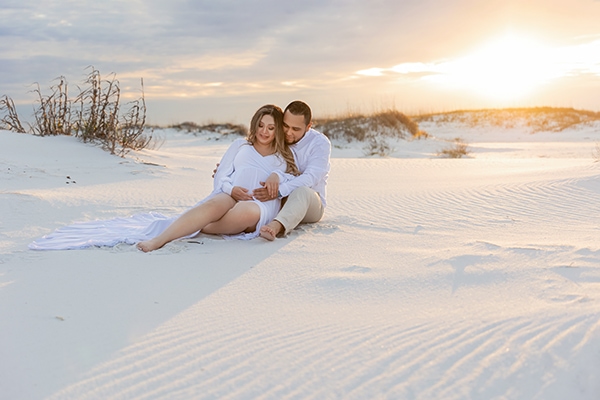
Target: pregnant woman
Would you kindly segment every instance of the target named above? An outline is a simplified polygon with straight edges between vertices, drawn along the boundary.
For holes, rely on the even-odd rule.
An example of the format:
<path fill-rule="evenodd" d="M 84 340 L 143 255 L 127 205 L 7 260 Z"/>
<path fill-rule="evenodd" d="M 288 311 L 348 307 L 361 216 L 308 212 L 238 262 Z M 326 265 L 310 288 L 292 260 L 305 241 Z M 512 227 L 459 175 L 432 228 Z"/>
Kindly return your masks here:
<path fill-rule="evenodd" d="M 215 189 L 206 201 L 183 214 L 164 231 L 153 239 L 138 243 L 138 248 L 145 252 L 154 250 L 171 241 L 200 231 L 211 234 L 231 234 L 248 233 L 241 237 L 250 238 L 257 236 L 261 227 L 270 222 L 279 211 L 281 201 L 277 198 L 266 202 L 255 201 L 250 194 L 251 189 L 261 187 L 260 182 L 265 182 L 265 186 L 273 196 L 277 193 L 279 183 L 298 174 L 291 151 L 286 143 L 283 128 L 283 112 L 278 106 L 268 105 L 258 110 L 252 119 L 250 133 L 247 139 L 239 139 L 230 146 L 223 158 L 215 176 Z"/>

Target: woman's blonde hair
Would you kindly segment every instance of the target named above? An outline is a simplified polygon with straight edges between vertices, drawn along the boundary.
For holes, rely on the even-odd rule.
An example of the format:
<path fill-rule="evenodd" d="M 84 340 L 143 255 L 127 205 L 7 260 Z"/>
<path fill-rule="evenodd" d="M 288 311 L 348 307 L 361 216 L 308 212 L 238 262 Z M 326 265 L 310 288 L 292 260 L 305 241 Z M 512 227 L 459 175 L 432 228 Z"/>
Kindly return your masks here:
<path fill-rule="evenodd" d="M 283 112 L 279 106 L 269 104 L 263 106 L 257 110 L 251 120 L 249 133 L 246 140 L 251 144 L 254 144 L 258 127 L 263 116 L 268 115 L 272 116 L 275 122 L 275 139 L 271 145 L 275 151 L 287 164 L 286 172 L 295 175 L 300 175 L 295 162 L 293 154 L 285 139 L 285 134 L 283 128 Z"/>

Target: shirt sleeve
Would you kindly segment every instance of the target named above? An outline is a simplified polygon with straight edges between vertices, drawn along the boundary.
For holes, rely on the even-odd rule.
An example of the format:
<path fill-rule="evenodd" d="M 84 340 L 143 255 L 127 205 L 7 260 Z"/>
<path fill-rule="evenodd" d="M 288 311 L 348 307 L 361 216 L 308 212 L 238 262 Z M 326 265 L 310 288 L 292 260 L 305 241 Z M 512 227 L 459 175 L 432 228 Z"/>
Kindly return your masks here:
<path fill-rule="evenodd" d="M 313 188 L 317 187 L 320 182 L 322 182 L 329 172 L 330 168 L 331 143 L 325 139 L 318 142 L 309 152 L 308 156 L 309 162 L 307 167 L 302 174 L 280 185 L 279 189 L 282 197 L 286 197 L 295 189 L 302 186 Z"/>
<path fill-rule="evenodd" d="M 230 195 L 233 188 L 232 181 L 232 175 L 234 171 L 234 159 L 242 146 L 247 143 L 246 139 L 242 138 L 234 140 L 221 159 L 214 178 L 213 189 L 216 191 L 220 190 Z"/>
<path fill-rule="evenodd" d="M 295 178 L 296 176 L 292 174 L 279 170 L 274 170 L 273 173 L 276 173 L 279 177 L 279 181 L 280 185 Z"/>

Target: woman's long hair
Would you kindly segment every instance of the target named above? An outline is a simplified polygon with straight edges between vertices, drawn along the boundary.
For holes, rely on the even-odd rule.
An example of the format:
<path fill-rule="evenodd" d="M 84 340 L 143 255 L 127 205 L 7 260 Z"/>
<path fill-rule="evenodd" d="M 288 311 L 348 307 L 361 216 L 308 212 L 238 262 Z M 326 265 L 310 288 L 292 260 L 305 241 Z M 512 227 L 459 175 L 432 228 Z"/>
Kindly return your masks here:
<path fill-rule="evenodd" d="M 270 105 L 265 105 L 258 109 L 252 118 L 250 125 L 250 129 L 247 140 L 250 144 L 254 144 L 259 124 L 263 116 L 268 115 L 273 116 L 275 123 L 275 138 L 271 145 L 273 148 L 276 154 L 283 158 L 286 163 L 286 172 L 295 175 L 300 175 L 295 162 L 293 154 L 285 139 L 285 134 L 283 128 L 283 112 L 281 108 L 275 105 L 268 104 Z"/>

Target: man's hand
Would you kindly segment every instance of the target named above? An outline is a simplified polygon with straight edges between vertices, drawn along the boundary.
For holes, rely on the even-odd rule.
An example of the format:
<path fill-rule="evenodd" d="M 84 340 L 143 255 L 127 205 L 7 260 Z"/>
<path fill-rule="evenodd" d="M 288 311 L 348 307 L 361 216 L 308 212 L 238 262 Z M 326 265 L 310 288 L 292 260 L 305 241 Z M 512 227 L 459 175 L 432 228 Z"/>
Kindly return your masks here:
<path fill-rule="evenodd" d="M 214 178 L 216 174 L 218 168 L 220 164 L 218 163 L 217 162 L 216 167 L 213 171 L 212 178 Z"/>
<path fill-rule="evenodd" d="M 267 179 L 265 182 L 260 182 L 261 185 L 265 188 L 266 188 L 268 193 L 271 198 L 276 198 L 279 188 L 279 175 L 275 173 L 272 173 Z"/>
<path fill-rule="evenodd" d="M 262 202 L 272 200 L 278 198 L 279 181 L 279 177 L 276 173 L 272 173 L 265 182 L 259 182 L 263 186 L 262 188 L 254 189 L 253 194 L 254 198 Z"/>
<path fill-rule="evenodd" d="M 248 192 L 248 190 L 244 188 L 238 186 L 234 186 L 231 193 L 231 197 L 235 200 L 238 201 L 243 201 L 252 200 L 253 198 Z"/>

